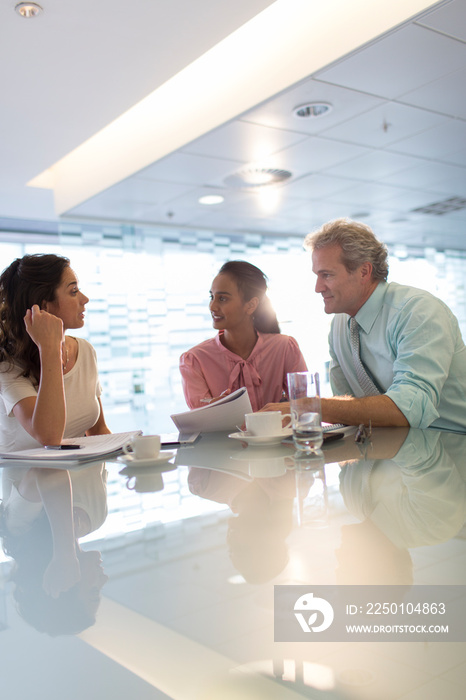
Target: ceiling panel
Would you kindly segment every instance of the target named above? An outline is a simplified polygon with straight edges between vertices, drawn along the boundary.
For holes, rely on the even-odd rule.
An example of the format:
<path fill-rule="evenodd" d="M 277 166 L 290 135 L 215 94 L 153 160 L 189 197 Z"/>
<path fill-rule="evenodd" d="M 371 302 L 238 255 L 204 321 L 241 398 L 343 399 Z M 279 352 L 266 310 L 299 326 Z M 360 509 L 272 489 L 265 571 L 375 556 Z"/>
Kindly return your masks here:
<path fill-rule="evenodd" d="M 252 195 L 248 192 L 244 192 L 240 190 L 231 190 L 226 193 L 222 189 L 212 188 L 196 187 L 175 198 L 165 201 L 171 211 L 177 214 L 180 212 L 189 212 L 193 218 L 203 214 L 207 211 L 225 211 L 228 206 L 243 210 L 247 206 L 248 198 Z M 217 205 L 204 205 L 199 203 L 199 198 L 208 194 L 225 194 L 225 202 Z"/>
<path fill-rule="evenodd" d="M 457 166 L 436 161 L 430 161 L 420 158 L 411 160 L 418 165 L 380 178 L 380 180 L 389 184 L 396 184 L 410 188 L 422 188 L 426 191 L 452 192 L 453 194 L 457 194 L 456 189 L 461 188 L 464 190 L 466 186 L 466 169 Z"/>
<path fill-rule="evenodd" d="M 272 128 L 236 120 L 207 134 L 188 145 L 181 151 L 188 153 L 233 160 L 239 163 L 245 163 L 263 160 L 281 150 L 306 139 L 306 135 L 295 132 Z"/>
<path fill-rule="evenodd" d="M 400 211 L 408 213 L 417 208 L 430 205 L 435 202 L 443 200 L 445 197 L 443 193 L 439 192 L 426 192 L 421 190 L 409 189 L 402 190 L 400 187 L 398 191 L 383 201 L 383 206 L 388 209 L 398 212 Z"/>
<path fill-rule="evenodd" d="M 445 160 L 456 165 L 466 167 L 466 148 L 461 148 L 461 147 L 449 153 Z"/>
<path fill-rule="evenodd" d="M 427 14 L 424 18 L 419 20 L 420 24 L 461 40 L 466 42 L 466 6 L 462 0 L 455 0 L 452 2 L 448 3 L 442 7 Z"/>
<path fill-rule="evenodd" d="M 316 73 L 319 79 L 388 99 L 393 99 L 463 67 L 466 61 L 466 45 L 458 41 L 415 24 L 411 24 L 361 50 L 331 67 Z"/>
<path fill-rule="evenodd" d="M 409 154 L 430 159 L 437 159 L 446 162 L 456 162 L 454 158 L 455 151 L 466 143 L 466 121 L 452 119 L 448 119 L 448 121 L 414 136 L 398 141 L 391 146 L 391 150 L 401 153 Z"/>
<path fill-rule="evenodd" d="M 109 200 L 124 200 L 133 201 L 139 203 L 146 203 L 155 204 L 169 201 L 186 193 L 192 191 L 192 185 L 179 184 L 160 181 L 136 179 L 131 178 L 121 182 L 113 187 L 105 193 L 102 193 L 102 198 Z"/>
<path fill-rule="evenodd" d="M 168 182 L 187 183 L 193 182 L 205 184 L 212 184 L 220 182 L 230 173 L 238 168 L 238 162 L 234 160 L 176 152 L 155 163 L 134 176 L 135 181 L 142 179 L 164 180 Z"/>
<path fill-rule="evenodd" d="M 376 97 L 311 78 L 306 81 L 274 98 L 243 115 L 242 120 L 268 126 L 311 134 L 317 134 L 330 127 L 341 123 L 384 102 Z M 294 108 L 310 102 L 323 102 L 331 105 L 333 110 L 321 118 L 309 119 L 298 118 L 294 114 Z"/>
<path fill-rule="evenodd" d="M 358 213 L 364 213 L 355 205 L 327 200 L 323 200 L 309 200 L 300 204 L 289 213 L 289 219 L 294 222 L 294 227 L 297 231 L 306 233 L 315 228 L 322 225 L 323 222 L 341 217 L 353 217 Z"/>
<path fill-rule="evenodd" d="M 321 174 L 311 174 L 292 181 L 289 184 L 285 183 L 281 189 L 282 189 L 287 197 L 296 198 L 312 199 L 322 197 L 326 197 L 345 190 L 353 185 L 353 180 Z"/>
<path fill-rule="evenodd" d="M 466 196 L 466 168 L 463 168 L 460 175 L 456 175 L 440 180 L 435 183 L 435 190 L 449 196 Z"/>
<path fill-rule="evenodd" d="M 460 87 L 466 85 L 466 69 L 463 68 L 449 75 L 443 77 L 416 90 L 411 91 L 400 98 L 403 102 L 446 115 L 466 119 L 466 90 Z"/>
<path fill-rule="evenodd" d="M 193 220 L 191 225 L 221 231 L 236 231 L 240 233 L 249 233 L 253 232 L 266 233 L 264 232 L 274 233 L 291 234 L 296 232 L 292 222 L 288 217 L 272 216 L 266 216 L 253 218 L 249 216 L 243 215 L 241 210 L 225 212 L 219 210 L 216 212 L 207 212 L 203 215 L 198 216 Z"/>
<path fill-rule="evenodd" d="M 390 175 L 414 166 L 418 164 L 418 159 L 405 155 L 374 149 L 370 151 L 366 149 L 366 153 L 362 156 L 338 165 L 337 167 L 329 168 L 326 173 L 338 176 L 368 181 L 378 180 Z"/>
<path fill-rule="evenodd" d="M 368 149 L 358 146 L 330 140 L 318 137 L 308 137 L 303 141 L 264 160 L 264 164 L 270 167 L 286 169 L 291 171 L 295 177 L 310 173 L 317 172 L 360 156 L 368 152 Z"/>
<path fill-rule="evenodd" d="M 163 212 L 161 207 L 155 208 L 145 203 L 141 203 L 130 200 L 116 200 L 112 198 L 107 198 L 100 196 L 87 201 L 75 208 L 75 215 L 79 218 L 90 218 L 102 220 L 107 220 L 127 222 L 137 222 L 150 221 L 152 213 L 156 212 L 157 217 L 161 218 Z"/>
<path fill-rule="evenodd" d="M 447 118 L 441 115 L 394 102 L 386 102 L 371 110 L 346 121 L 342 124 L 322 132 L 325 137 L 338 139 L 376 148 L 384 148 L 403 138 L 416 134 L 432 127 L 446 122 Z"/>
<path fill-rule="evenodd" d="M 366 210 L 371 211 L 372 207 L 379 204 L 384 208 L 392 209 L 387 203 L 404 194 L 404 189 L 389 185 L 372 182 L 370 183 L 360 183 L 333 196 L 333 201 L 351 205 Z"/>
<path fill-rule="evenodd" d="M 192 186 L 181 185 L 163 182 L 145 181 L 136 181 L 131 178 L 124 181 L 95 197 L 85 202 L 76 209 L 76 214 L 80 216 L 117 219 L 120 217 L 124 220 L 146 220 L 147 210 L 156 211 L 155 207 L 162 207 L 166 211 L 165 203 L 170 201 L 192 190 Z"/>

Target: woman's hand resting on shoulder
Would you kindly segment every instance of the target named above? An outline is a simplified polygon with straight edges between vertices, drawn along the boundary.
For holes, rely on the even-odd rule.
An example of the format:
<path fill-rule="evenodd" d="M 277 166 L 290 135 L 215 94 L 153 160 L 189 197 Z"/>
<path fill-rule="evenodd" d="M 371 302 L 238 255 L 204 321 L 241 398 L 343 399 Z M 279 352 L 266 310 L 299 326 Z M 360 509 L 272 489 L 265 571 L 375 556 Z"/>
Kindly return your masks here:
<path fill-rule="evenodd" d="M 31 309 L 28 309 L 24 318 L 25 327 L 27 332 L 35 344 L 40 348 L 47 347 L 55 347 L 64 342 L 64 335 L 63 322 L 60 318 L 40 309 L 38 305 L 33 305 Z"/>

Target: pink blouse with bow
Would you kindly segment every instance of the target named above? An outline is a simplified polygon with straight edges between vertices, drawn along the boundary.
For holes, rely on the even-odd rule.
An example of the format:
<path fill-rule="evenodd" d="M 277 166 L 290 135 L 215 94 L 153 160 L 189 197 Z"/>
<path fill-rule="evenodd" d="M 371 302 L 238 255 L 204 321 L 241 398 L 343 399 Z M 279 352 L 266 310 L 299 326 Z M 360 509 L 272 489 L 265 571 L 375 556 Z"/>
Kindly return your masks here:
<path fill-rule="evenodd" d="M 218 397 L 227 389 L 233 391 L 243 386 L 247 388 L 253 411 L 257 411 L 268 403 L 281 401 L 284 391 L 287 396 L 287 373 L 307 370 L 306 364 L 295 339 L 287 335 L 258 333 L 258 339 L 249 357 L 245 360 L 223 346 L 220 339 L 221 332 L 215 337 L 205 341 L 183 354 L 180 359 L 180 368 L 186 402 L 190 409 L 202 407 L 201 399 Z"/>

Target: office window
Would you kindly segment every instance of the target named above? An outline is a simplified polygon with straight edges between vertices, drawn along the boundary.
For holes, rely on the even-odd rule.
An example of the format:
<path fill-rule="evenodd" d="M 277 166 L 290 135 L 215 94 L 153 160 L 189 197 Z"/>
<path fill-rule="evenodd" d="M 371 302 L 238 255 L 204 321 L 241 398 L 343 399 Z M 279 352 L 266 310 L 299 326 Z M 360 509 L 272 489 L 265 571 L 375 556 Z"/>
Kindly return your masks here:
<path fill-rule="evenodd" d="M 0 244 L 2 267 L 25 253 L 54 252 L 69 257 L 80 281 L 80 286 L 89 298 L 85 327 L 76 333 L 92 342 L 97 352 L 107 421 L 113 432 L 140 428 L 147 432 L 168 432 L 175 429 L 169 414 L 186 409 L 178 367 L 179 354 L 214 334 L 208 306 L 210 284 L 222 263 L 230 259 L 245 259 L 260 267 L 269 276 L 269 295 L 276 310 L 283 333 L 296 337 L 310 368 L 320 371 L 324 381 L 324 391 L 328 396 L 331 390 L 325 383 L 326 363 L 328 359 L 327 336 L 330 319 L 324 312 L 320 296 L 315 294 L 310 257 L 302 248 L 302 237 L 217 234 L 213 232 L 141 227 L 65 224 L 60 237 L 30 235 L 20 244 L 5 235 Z M 413 250 L 398 247 L 390 251 L 390 279 L 427 289 L 441 298 L 453 309 L 466 338 L 466 299 L 465 295 L 466 255 L 461 251 Z"/>

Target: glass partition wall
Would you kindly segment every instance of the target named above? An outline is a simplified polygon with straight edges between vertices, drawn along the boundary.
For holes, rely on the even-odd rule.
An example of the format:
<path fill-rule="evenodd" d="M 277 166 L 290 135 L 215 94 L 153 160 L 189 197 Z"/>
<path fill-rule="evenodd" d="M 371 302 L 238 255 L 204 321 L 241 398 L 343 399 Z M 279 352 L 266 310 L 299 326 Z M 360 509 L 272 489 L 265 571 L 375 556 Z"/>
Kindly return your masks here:
<path fill-rule="evenodd" d="M 2 270 L 15 258 L 27 253 L 53 252 L 68 256 L 78 276 L 81 288 L 90 299 L 87 309 L 85 327 L 77 333 L 91 342 L 97 351 L 107 421 L 113 432 L 141 428 L 145 432 L 170 432 L 175 429 L 169 414 L 186 409 L 178 367 L 179 356 L 182 352 L 214 334 L 208 307 L 210 283 L 225 260 L 244 259 L 260 267 L 269 278 L 269 295 L 277 313 L 282 331 L 298 340 L 309 367 L 320 372 L 324 379 L 324 393 L 331 394 L 325 381 L 328 358 L 327 337 L 331 317 L 326 316 L 320 296 L 315 294 L 310 256 L 302 248 L 303 238 L 250 234 L 241 235 L 168 228 L 63 224 L 58 236 L 4 234 L 0 240 Z M 415 249 L 398 246 L 390 250 L 390 280 L 427 289 L 444 300 L 458 317 L 464 338 L 466 334 L 466 253 L 462 251 Z"/>

